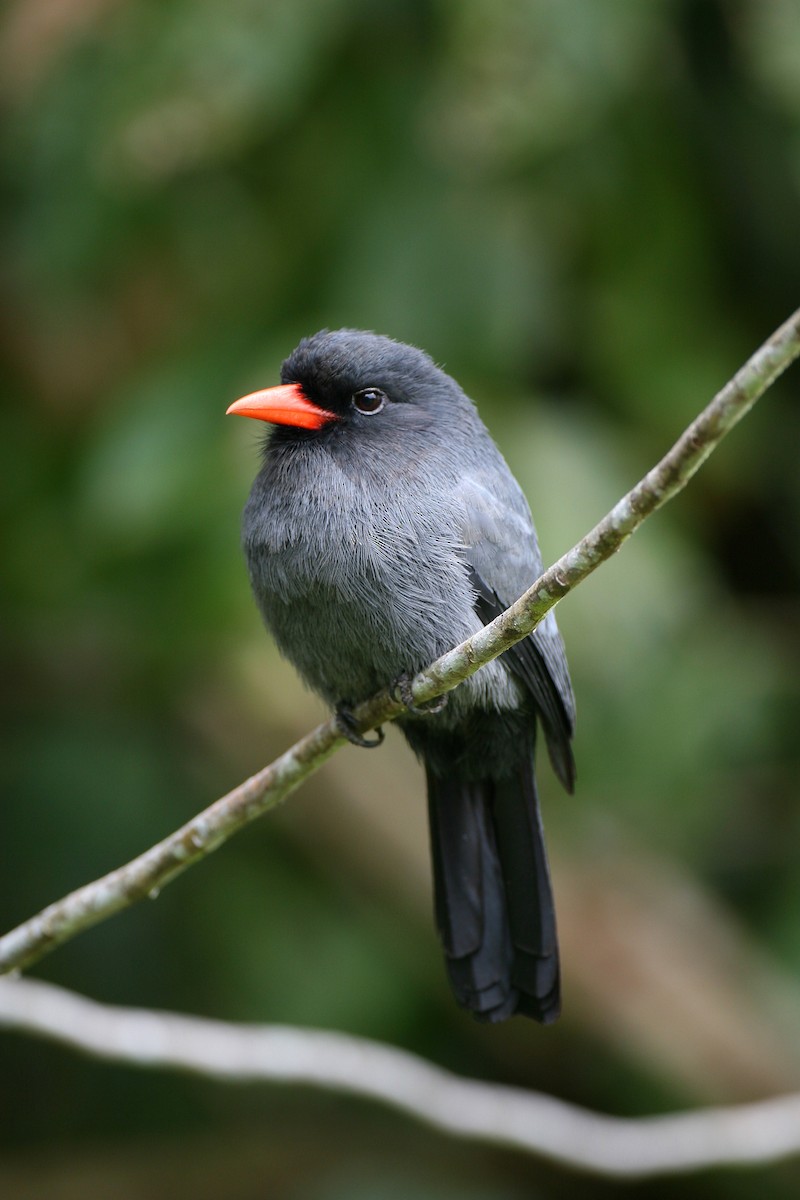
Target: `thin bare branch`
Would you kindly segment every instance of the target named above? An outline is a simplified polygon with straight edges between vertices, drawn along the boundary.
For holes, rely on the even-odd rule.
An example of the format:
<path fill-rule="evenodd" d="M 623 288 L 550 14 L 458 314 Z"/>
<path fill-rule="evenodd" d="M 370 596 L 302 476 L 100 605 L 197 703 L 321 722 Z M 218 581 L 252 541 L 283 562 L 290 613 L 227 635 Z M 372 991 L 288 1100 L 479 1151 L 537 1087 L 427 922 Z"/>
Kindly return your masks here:
<path fill-rule="evenodd" d="M 800 1152 L 800 1094 L 733 1107 L 633 1119 L 605 1116 L 540 1093 L 460 1078 L 406 1051 L 340 1033 L 281 1026 L 233 1024 L 158 1011 L 106 1006 L 52 985 L 25 979 L 0 980 L 0 1026 L 53 1040 L 96 1057 L 146 1068 L 177 1069 L 227 1082 L 302 1084 L 378 1100 L 450 1135 L 505 1146 L 576 1169 L 607 1177 L 634 1178 L 682 1173 L 711 1167 L 773 1163 Z"/>
<path fill-rule="evenodd" d="M 614 553 L 650 514 L 676 495 L 724 437 L 800 353 L 800 309 L 751 357 L 683 434 L 664 458 L 579 542 L 546 571 L 518 601 L 486 627 L 421 672 L 411 684 L 414 701 L 421 704 L 451 689 L 530 632 L 552 607 Z M 251 821 L 279 803 L 344 743 L 331 719 L 310 733 L 274 762 L 224 796 L 177 831 L 129 863 L 62 898 L 0 939 L 0 973 L 27 967 L 70 938 L 146 896 L 155 897 L 160 889 Z M 404 707 L 385 691 L 360 706 L 354 714 L 364 732 L 397 717 Z"/>

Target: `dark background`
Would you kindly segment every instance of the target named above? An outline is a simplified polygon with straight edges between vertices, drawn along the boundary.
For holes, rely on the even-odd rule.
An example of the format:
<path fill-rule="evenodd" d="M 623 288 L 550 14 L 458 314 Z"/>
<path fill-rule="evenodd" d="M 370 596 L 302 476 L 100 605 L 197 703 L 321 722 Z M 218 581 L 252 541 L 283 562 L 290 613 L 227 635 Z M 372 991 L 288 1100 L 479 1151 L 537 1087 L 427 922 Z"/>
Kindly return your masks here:
<path fill-rule="evenodd" d="M 1 925 L 9 927 L 72 888 L 134 856 L 272 757 L 323 715 L 261 631 L 238 546 L 239 514 L 257 465 L 257 428 L 223 416 L 237 394 L 271 383 L 299 337 L 324 326 L 362 326 L 421 344 L 473 394 L 530 498 L 547 560 L 566 550 L 659 457 L 699 408 L 797 304 L 800 267 L 800 8 L 789 0 L 764 3 L 494 0 L 15 0 L 0 21 L 0 90 L 4 106 L 0 462 L 3 511 Z M 800 1086 L 800 818 L 798 810 L 800 425 L 795 367 L 675 502 L 559 608 L 579 702 L 578 795 L 568 799 L 541 768 L 564 950 L 565 1014 L 557 1027 L 482 1028 L 457 1011 L 447 991 L 431 916 L 421 774 L 395 732 L 375 756 L 346 748 L 291 800 L 162 893 L 71 943 L 33 972 L 106 1001 L 353 1031 L 409 1048 L 462 1073 L 534 1087 L 610 1113 L 633 1115 L 756 1098 Z M 0 1193 L 5 1197 L 277 1197 L 288 1200 L 514 1200 L 532 1197 L 605 1197 L 621 1190 L 508 1153 L 455 1143 L 368 1104 L 281 1087 L 232 1087 L 99 1064 L 11 1035 L 0 1048 Z M 800 1166 L 628 1186 L 625 1196 L 793 1197 L 800 1187 Z"/>

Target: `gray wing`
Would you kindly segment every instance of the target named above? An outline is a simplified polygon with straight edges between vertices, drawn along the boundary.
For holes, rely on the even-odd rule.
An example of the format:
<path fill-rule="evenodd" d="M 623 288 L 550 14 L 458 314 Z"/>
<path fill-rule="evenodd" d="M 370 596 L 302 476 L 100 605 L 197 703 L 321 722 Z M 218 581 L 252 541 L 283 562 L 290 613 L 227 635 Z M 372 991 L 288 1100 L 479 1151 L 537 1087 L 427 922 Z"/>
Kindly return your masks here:
<path fill-rule="evenodd" d="M 475 610 L 484 624 L 489 623 L 525 591 L 542 571 L 542 560 L 527 502 L 507 468 L 503 473 L 492 472 L 491 478 L 472 475 L 462 480 L 459 490 L 463 511 L 462 545 L 475 595 Z M 509 668 L 531 693 L 540 716 L 553 766 L 567 790 L 573 791 L 575 768 L 571 745 L 575 722 L 575 705 L 563 642 L 552 611 L 530 636 L 513 646 L 503 657 Z"/>

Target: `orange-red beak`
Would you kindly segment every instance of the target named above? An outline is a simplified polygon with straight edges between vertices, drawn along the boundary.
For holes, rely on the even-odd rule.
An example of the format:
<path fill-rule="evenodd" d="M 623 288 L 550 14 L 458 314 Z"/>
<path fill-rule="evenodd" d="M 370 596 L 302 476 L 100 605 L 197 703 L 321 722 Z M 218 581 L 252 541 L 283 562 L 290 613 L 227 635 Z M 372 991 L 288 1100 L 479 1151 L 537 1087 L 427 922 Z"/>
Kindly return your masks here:
<path fill-rule="evenodd" d="M 236 414 L 277 424 L 307 429 L 318 429 L 330 422 L 337 419 L 336 415 L 318 407 L 307 398 L 299 384 L 288 384 L 273 387 L 251 393 L 235 401 L 227 410 L 226 414 Z"/>

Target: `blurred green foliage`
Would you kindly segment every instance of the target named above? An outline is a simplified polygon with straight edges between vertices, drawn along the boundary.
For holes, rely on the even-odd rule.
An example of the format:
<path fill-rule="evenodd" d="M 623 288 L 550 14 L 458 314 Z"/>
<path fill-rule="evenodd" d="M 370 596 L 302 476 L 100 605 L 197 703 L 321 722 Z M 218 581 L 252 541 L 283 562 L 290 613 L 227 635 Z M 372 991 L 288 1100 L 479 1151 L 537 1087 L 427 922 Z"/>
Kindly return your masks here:
<path fill-rule="evenodd" d="M 800 10 L 788 0 L 666 0 L 638 5 L 619 0 L 270 0 L 68 0 L 12 0 L 0 19 L 0 92 L 4 104 L 0 456 L 2 510 L 2 924 L 9 927 L 60 894 L 131 857 L 285 746 L 320 715 L 259 629 L 238 547 L 238 518 L 258 458 L 254 430 L 222 419 L 235 395 L 270 383 L 300 336 L 323 326 L 366 326 L 422 345 L 473 393 L 530 497 L 546 556 L 564 551 L 639 477 L 756 345 L 796 306 L 800 263 Z M 799 612 L 800 414 L 796 371 L 777 386 L 679 500 L 560 608 L 579 700 L 579 798 L 569 801 L 547 786 L 557 890 L 607 861 L 656 862 L 713 901 L 789 997 L 800 1032 Z M 566 961 L 566 1016 L 558 1028 L 480 1029 L 455 1010 L 444 986 L 428 903 L 392 848 L 408 821 L 419 826 L 415 865 L 425 861 L 421 782 L 397 743 L 375 764 L 347 751 L 287 805 L 163 893 L 44 961 L 39 973 L 110 1001 L 342 1028 L 400 1043 L 464 1072 L 535 1086 L 613 1112 L 643 1113 L 704 1098 L 668 1057 L 687 1032 L 667 1015 L 664 1054 L 600 1003 L 591 974 Z M 61 1051 L 9 1038 L 1 1051 L 2 1195 L 174 1195 L 176 1177 L 196 1196 L 448 1200 L 611 1195 L 616 1190 L 507 1155 L 452 1144 L 363 1105 L 269 1089 L 234 1090 L 84 1063 Z M 796 1196 L 797 1168 L 627 1188 L 626 1195 Z M 729 1099 L 756 1087 L 745 1078 L 710 1091 Z M 371 806 L 394 817 L 394 832 L 369 824 Z M 799 1085 L 800 1061 L 793 1046 L 783 1085 Z M 636 989 L 620 970 L 618 991 Z"/>

